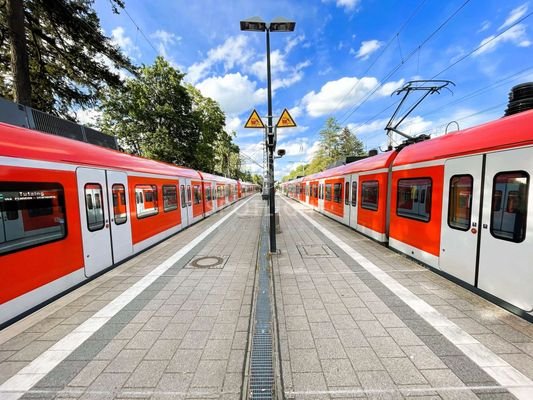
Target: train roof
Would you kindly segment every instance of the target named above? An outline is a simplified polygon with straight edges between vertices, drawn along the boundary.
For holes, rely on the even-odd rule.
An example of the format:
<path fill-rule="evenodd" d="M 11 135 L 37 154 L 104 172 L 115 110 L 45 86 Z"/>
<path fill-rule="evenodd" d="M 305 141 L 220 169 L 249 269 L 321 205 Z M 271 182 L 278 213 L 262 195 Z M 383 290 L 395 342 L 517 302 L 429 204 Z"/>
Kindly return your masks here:
<path fill-rule="evenodd" d="M 10 125 L 0 122 L 0 155 L 5 156 L 31 159 L 54 162 L 81 164 L 87 166 L 129 170 L 144 173 L 178 176 L 196 179 L 201 179 L 201 175 L 196 170 L 147 159 L 71 139 L 44 133 Z"/>
<path fill-rule="evenodd" d="M 533 109 L 524 112 L 506 117 L 464 130 L 454 132 L 429 140 L 411 145 L 402 149 L 394 161 L 393 165 L 397 166 L 460 156 L 533 144 Z"/>
<path fill-rule="evenodd" d="M 221 183 L 234 184 L 236 184 L 238 181 L 234 179 L 220 176 L 208 173 L 202 172 L 200 171 L 199 173 L 204 180 L 210 180 Z"/>

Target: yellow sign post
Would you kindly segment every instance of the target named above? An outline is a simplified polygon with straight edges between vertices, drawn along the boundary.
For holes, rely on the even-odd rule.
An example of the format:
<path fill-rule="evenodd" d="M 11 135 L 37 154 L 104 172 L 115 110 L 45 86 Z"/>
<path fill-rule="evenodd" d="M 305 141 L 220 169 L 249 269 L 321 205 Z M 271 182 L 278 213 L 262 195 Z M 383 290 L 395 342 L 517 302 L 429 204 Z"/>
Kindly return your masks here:
<path fill-rule="evenodd" d="M 265 126 L 260 117 L 255 109 L 254 109 L 243 128 L 265 128 Z"/>
<path fill-rule="evenodd" d="M 276 124 L 276 128 L 296 127 L 297 126 L 294 120 L 285 107 L 277 123 Z"/>

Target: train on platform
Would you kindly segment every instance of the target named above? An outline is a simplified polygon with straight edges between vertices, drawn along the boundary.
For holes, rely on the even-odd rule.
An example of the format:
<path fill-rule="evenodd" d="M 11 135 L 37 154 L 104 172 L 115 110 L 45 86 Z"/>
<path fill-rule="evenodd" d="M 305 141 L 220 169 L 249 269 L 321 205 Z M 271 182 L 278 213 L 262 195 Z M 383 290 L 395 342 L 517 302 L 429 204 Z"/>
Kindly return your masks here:
<path fill-rule="evenodd" d="M 12 321 L 140 252 L 233 203 L 258 191 L 258 185 L 146 159 L 66 138 L 0 123 L 0 328 Z"/>
<path fill-rule="evenodd" d="M 533 169 L 533 110 L 528 110 L 481 125 L 412 144 L 318 173 L 282 183 L 281 190 L 284 194 L 365 235 L 415 259 L 451 279 L 516 313 L 529 319 L 533 314 L 533 196 L 530 192 Z"/>

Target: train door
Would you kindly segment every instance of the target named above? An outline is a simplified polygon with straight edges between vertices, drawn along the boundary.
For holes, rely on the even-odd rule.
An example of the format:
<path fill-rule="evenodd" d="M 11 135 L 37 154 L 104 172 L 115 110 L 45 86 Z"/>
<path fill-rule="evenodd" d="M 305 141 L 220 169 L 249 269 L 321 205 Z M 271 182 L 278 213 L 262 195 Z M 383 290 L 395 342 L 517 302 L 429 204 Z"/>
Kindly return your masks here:
<path fill-rule="evenodd" d="M 109 225 L 109 218 L 107 202 L 108 197 L 107 193 L 106 174 L 105 170 L 85 168 L 77 168 L 78 193 L 84 257 L 85 275 L 89 277 L 112 265 L 112 260 L 111 237 Z"/>
<path fill-rule="evenodd" d="M 185 227 L 189 225 L 189 215 L 187 203 L 187 197 L 186 184 L 185 179 L 180 179 L 179 182 L 180 204 L 181 212 L 181 216 L 182 226 Z"/>
<path fill-rule="evenodd" d="M 349 226 L 357 230 L 358 206 L 358 187 L 359 189 L 358 180 L 358 176 L 354 174 L 347 178 L 347 183 L 349 179 L 350 185 L 349 212 Z"/>
<path fill-rule="evenodd" d="M 319 195 L 318 202 L 318 209 L 321 211 L 325 210 L 324 209 L 324 202 L 325 180 L 320 180 L 318 186 Z"/>
<path fill-rule="evenodd" d="M 533 281 L 533 269 L 530 264 L 533 259 L 533 198 L 530 194 L 531 178 L 533 171 L 533 148 L 524 148 L 490 154 L 486 156 L 483 214 L 482 219 L 478 287 L 528 312 L 533 311 L 533 291 L 531 286 Z"/>
<path fill-rule="evenodd" d="M 444 167 L 443 202 L 441 226 L 440 266 L 441 270 L 470 284 L 475 285 L 476 266 L 478 239 L 480 229 L 479 222 L 479 215 L 481 196 L 481 188 L 483 155 L 446 160 Z"/>
<path fill-rule="evenodd" d="M 192 185 L 191 180 L 187 179 L 186 181 L 185 179 L 186 187 L 186 196 L 187 212 L 187 216 L 188 224 L 192 224 L 194 220 L 192 202 Z"/>
<path fill-rule="evenodd" d="M 128 185 L 126 172 L 107 171 L 107 183 L 109 211 L 112 243 L 112 248 L 113 264 L 121 261 L 133 254 L 131 226 L 127 190 Z"/>

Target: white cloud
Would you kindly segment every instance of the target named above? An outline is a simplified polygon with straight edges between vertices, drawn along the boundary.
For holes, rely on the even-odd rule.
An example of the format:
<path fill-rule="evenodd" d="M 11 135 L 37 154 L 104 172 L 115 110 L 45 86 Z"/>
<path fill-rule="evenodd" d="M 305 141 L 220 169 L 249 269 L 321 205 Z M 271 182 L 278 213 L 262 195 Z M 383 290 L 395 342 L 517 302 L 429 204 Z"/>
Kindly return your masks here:
<path fill-rule="evenodd" d="M 236 35 L 228 38 L 223 44 L 208 51 L 207 58 L 200 62 L 194 64 L 189 67 L 187 73 L 188 73 L 187 78 L 190 82 L 195 83 L 208 75 L 212 67 L 218 63 L 222 63 L 224 67 L 225 71 L 227 71 L 237 65 L 248 65 L 254 53 L 250 46 L 248 37 L 244 35 Z"/>
<path fill-rule="evenodd" d="M 237 131 L 243 124 L 242 120 L 236 116 L 232 116 L 234 117 L 226 117 L 226 123 L 225 128 L 227 132 Z"/>
<path fill-rule="evenodd" d="M 526 24 L 517 24 L 499 36 L 491 35 L 482 40 L 480 44 L 481 48 L 472 55 L 477 56 L 494 51 L 499 45 L 507 42 L 519 47 L 527 47 L 531 46 L 531 42 L 527 36 L 526 31 Z"/>
<path fill-rule="evenodd" d="M 158 48 L 159 54 L 166 59 L 170 58 L 168 53 L 169 47 L 177 44 L 182 38 L 178 36 L 173 33 L 162 30 L 158 30 L 149 36 L 159 41 Z"/>
<path fill-rule="evenodd" d="M 491 27 L 491 22 L 487 20 L 486 20 L 480 25 L 482 26 L 478 29 L 477 33 L 479 33 L 483 32 L 487 30 Z"/>
<path fill-rule="evenodd" d="M 311 91 L 304 96 L 301 104 L 305 107 L 308 114 L 313 117 L 321 116 L 352 106 L 366 96 L 379 85 L 379 81 L 374 77 L 365 77 L 361 78 L 353 77 L 344 77 L 335 81 L 330 81 L 323 85 L 318 93 Z M 375 96 L 388 96 L 394 90 L 403 85 L 404 80 L 402 79 L 396 82 L 390 82 L 386 83 L 376 91 Z"/>
<path fill-rule="evenodd" d="M 320 141 L 316 140 L 308 150 L 307 152 L 306 159 L 307 162 L 310 162 L 317 152 L 319 151 L 320 147 Z"/>
<path fill-rule="evenodd" d="M 348 11 L 355 10 L 358 5 L 360 1 L 361 0 L 336 0 L 336 5 L 341 8 L 343 7 Z M 330 0 L 322 0 L 323 3 L 326 3 L 332 1 Z"/>
<path fill-rule="evenodd" d="M 363 60 L 367 60 L 370 56 L 370 55 L 376 51 L 382 46 L 383 42 L 376 40 L 371 40 L 369 41 L 363 41 L 360 48 L 357 52 L 356 54 L 356 58 L 359 58 Z"/>
<path fill-rule="evenodd" d="M 230 115 L 238 115 L 253 108 L 253 106 L 264 101 L 266 97 L 265 90 L 256 88 L 256 83 L 249 80 L 248 76 L 244 76 L 237 72 L 222 76 L 210 77 L 199 83 L 196 86 L 204 96 L 211 97 L 219 103 L 224 112 Z"/>
<path fill-rule="evenodd" d="M 141 54 L 139 47 L 135 45 L 130 37 L 125 34 L 125 30 L 122 26 L 118 26 L 112 30 L 111 35 L 111 39 L 112 43 L 117 45 L 130 57 L 134 59 L 139 58 Z"/>
<path fill-rule="evenodd" d="M 498 30 L 502 30 L 511 25 L 517 21 L 524 16 L 528 9 L 528 5 L 529 4 L 525 3 L 524 4 L 512 10 L 509 15 L 505 21 L 498 29 Z"/>
<path fill-rule="evenodd" d="M 97 109 L 89 108 L 87 109 L 80 109 L 76 111 L 76 116 L 79 123 L 83 125 L 90 126 L 96 126 L 103 113 Z"/>
<path fill-rule="evenodd" d="M 296 156 L 301 155 L 306 153 L 309 147 L 307 138 L 297 139 L 292 141 L 284 142 L 278 142 L 277 148 L 285 149 L 286 153 L 286 156 Z"/>

